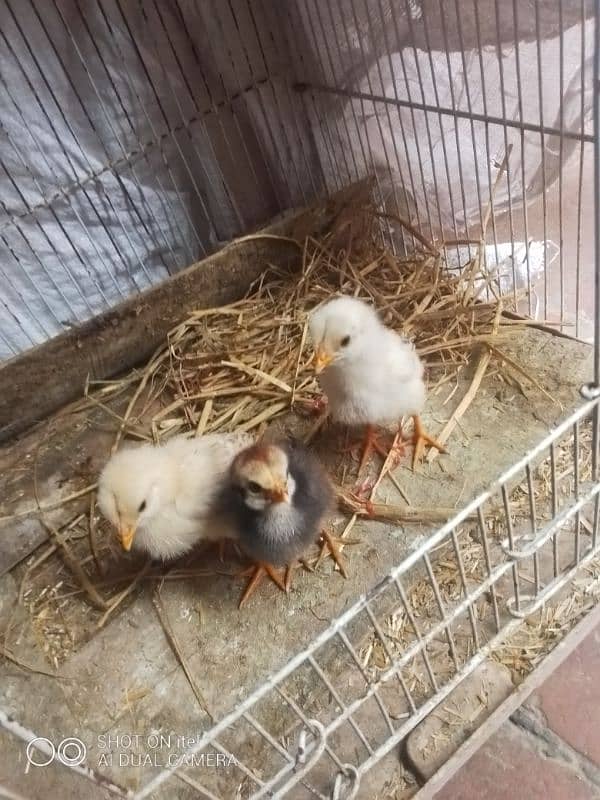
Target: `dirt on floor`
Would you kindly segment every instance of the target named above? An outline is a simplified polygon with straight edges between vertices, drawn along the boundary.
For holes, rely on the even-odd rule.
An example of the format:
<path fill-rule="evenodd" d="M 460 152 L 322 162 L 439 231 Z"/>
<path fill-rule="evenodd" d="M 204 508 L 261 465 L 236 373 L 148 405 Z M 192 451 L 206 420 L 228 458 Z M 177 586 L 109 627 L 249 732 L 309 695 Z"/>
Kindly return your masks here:
<path fill-rule="evenodd" d="M 120 750 L 119 736 L 163 732 L 184 736 L 197 735 L 230 711 L 270 675 L 301 650 L 339 614 L 372 587 L 437 528 L 436 524 L 390 524 L 359 518 L 347 538 L 357 541 L 343 549 L 349 574 L 346 580 L 326 560 L 312 573 L 299 571 L 288 596 L 265 584 L 242 611 L 236 607 L 243 584 L 234 575 L 240 564 L 233 558 L 222 563 L 212 553 L 198 554 L 160 578 L 145 574 L 111 614 L 94 606 L 60 555 L 60 544 L 35 517 L 0 520 L 3 546 L 0 550 L 0 620 L 4 658 L 0 664 L 0 706 L 27 728 L 56 742 L 73 735 L 88 746 L 88 764 L 124 787 L 136 789 L 147 783 L 160 767 L 130 758 L 122 763 L 104 758 L 111 735 L 113 756 Z M 487 487 L 580 402 L 579 387 L 591 374 L 591 347 L 530 327 L 503 344 L 504 353 L 521 366 L 524 374 L 506 371 L 500 363 L 491 369 L 449 441 L 448 453 L 412 472 L 408 451 L 390 478 L 383 479 L 376 502 L 431 508 L 460 508 Z M 0 452 L 2 513 L 8 516 L 39 503 L 45 507 L 89 484 L 106 458 L 118 424 L 105 411 L 88 407 L 57 416 Z M 71 521 L 69 548 L 92 577 L 101 598 L 113 600 L 142 563 L 119 552 L 105 523 L 97 523 L 95 562 L 82 522 L 90 512 L 89 494 L 45 514 L 52 528 L 64 530 Z M 62 789 L 75 779 L 67 770 L 52 769 L 42 786 L 38 771 L 26 776 L 24 748 L 13 743 L 14 758 L 1 769 L 4 784 L 36 796 L 68 796 Z M 473 369 L 463 368 L 456 380 L 441 385 L 429 398 L 424 420 L 434 436 L 444 425 L 470 386 Z M 315 437 L 314 447 L 333 474 L 350 486 L 355 480 L 356 463 L 338 452 L 344 436 L 332 425 Z M 402 797 L 415 783 L 396 760 L 398 767 L 369 776 L 369 797 Z M 277 427 L 300 434 L 313 420 L 289 414 L 276 420 Z M 350 515 L 340 513 L 332 522 L 337 534 L 346 526 Z M 192 786 L 179 782 L 178 797 L 198 796 Z M 172 797 L 172 783 L 152 796 Z M 526 379 L 527 374 L 546 389 L 546 394 Z M 127 390 L 114 406 L 126 403 Z"/>

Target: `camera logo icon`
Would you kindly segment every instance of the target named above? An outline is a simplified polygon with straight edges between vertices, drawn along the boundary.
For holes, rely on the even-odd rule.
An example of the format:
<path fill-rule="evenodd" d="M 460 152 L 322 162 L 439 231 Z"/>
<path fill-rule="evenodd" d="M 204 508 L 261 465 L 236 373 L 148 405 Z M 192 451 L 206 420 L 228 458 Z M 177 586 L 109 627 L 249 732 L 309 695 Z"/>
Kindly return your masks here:
<path fill-rule="evenodd" d="M 75 737 L 64 738 L 56 747 L 52 741 L 45 737 L 37 737 L 29 741 L 26 750 L 26 756 L 30 765 L 37 767 L 47 766 L 55 760 L 68 767 L 80 766 L 85 760 L 87 753 L 86 745 L 79 739 Z"/>

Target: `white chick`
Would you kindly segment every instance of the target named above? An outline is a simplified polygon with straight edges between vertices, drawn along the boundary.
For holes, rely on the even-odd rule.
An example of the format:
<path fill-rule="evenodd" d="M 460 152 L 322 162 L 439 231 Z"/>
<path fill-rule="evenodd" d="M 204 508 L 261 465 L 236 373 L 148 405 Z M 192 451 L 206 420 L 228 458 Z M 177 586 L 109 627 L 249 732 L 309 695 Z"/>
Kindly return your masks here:
<path fill-rule="evenodd" d="M 133 547 L 147 552 L 152 558 L 166 560 L 174 559 L 189 551 L 200 541 L 220 541 L 231 536 L 223 521 L 212 513 L 214 500 L 227 476 L 230 465 L 237 453 L 251 445 L 254 439 L 246 433 L 211 434 L 198 438 L 190 438 L 180 435 L 159 446 L 149 444 L 122 449 L 112 456 L 101 473 L 98 486 L 98 504 L 104 516 L 117 528 L 123 549 L 128 551 Z"/>
<path fill-rule="evenodd" d="M 419 416 L 425 404 L 424 368 L 412 344 L 384 325 L 375 310 L 362 300 L 350 297 L 337 297 L 318 308 L 310 315 L 308 327 L 315 351 L 314 365 L 321 387 L 327 397 L 332 420 L 351 426 L 367 425 L 365 447 L 359 470 L 364 466 L 373 447 L 382 452 L 375 436 L 375 426 L 385 426 L 400 422 L 403 416 L 410 415 L 414 421 L 414 448 L 413 467 L 423 455 L 426 443 L 445 453 L 443 446 L 425 432 Z"/>

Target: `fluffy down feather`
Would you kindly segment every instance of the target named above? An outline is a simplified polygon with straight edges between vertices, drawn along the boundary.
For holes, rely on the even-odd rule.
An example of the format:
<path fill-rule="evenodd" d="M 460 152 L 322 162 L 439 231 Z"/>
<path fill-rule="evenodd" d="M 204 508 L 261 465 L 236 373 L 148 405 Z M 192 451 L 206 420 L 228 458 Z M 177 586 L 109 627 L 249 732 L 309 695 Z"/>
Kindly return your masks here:
<path fill-rule="evenodd" d="M 223 485 L 232 461 L 238 452 L 252 444 L 252 437 L 246 434 L 211 434 L 196 439 L 177 435 L 163 445 L 156 446 L 149 444 L 124 448 L 111 457 L 99 478 L 98 504 L 105 517 L 118 529 L 124 549 L 129 550 L 132 546 L 145 551 L 154 558 L 166 560 L 177 558 L 194 547 L 199 541 L 231 538 L 231 532 L 221 518 L 214 514 L 214 500 Z"/>
<path fill-rule="evenodd" d="M 230 473 L 230 483 L 221 495 L 221 504 L 232 512 L 240 546 L 251 559 L 277 566 L 289 565 L 301 557 L 319 536 L 321 525 L 334 504 L 334 492 L 328 477 L 319 461 L 299 443 L 288 439 L 272 444 L 258 444 L 239 454 L 233 462 Z"/>
<path fill-rule="evenodd" d="M 413 345 L 385 326 L 374 309 L 361 300 L 349 297 L 338 297 L 315 310 L 309 318 L 309 332 L 316 352 L 315 363 L 321 386 L 329 401 L 330 412 L 333 420 L 348 425 L 375 425 L 386 426 L 399 421 L 404 415 L 419 415 L 425 403 L 424 369 Z"/>

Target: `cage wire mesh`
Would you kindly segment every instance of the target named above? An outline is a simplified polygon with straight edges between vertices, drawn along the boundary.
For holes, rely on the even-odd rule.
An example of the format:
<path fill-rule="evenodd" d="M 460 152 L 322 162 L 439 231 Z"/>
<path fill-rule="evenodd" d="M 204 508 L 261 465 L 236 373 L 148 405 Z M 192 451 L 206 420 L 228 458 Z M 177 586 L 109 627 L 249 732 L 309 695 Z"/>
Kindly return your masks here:
<path fill-rule="evenodd" d="M 10 358 L 182 269 L 234 237 L 282 212 L 373 174 L 390 247 L 409 254 L 423 237 L 444 249 L 448 269 L 459 269 L 482 244 L 487 269 L 513 292 L 517 310 L 591 342 L 597 329 L 598 94 L 598 11 L 592 0 L 512 0 L 299 0 L 283 3 L 266 0 L 126 2 L 119 0 L 1 0 L 0 65 L 1 255 L 0 356 Z M 192 759 L 210 751 L 236 757 L 232 773 L 211 772 L 205 785 L 185 774 L 186 762 L 162 770 L 134 795 L 141 798 L 182 777 L 207 797 L 358 797 L 361 778 L 485 658 L 510 642 L 523 621 L 598 559 L 599 485 L 597 480 L 599 355 L 596 335 L 595 370 L 584 404 L 496 483 L 426 541 L 288 664 L 204 735 L 187 755 Z M 35 735 L 4 715 L 4 729 L 27 741 Z M 83 765 L 71 768 L 106 786 L 103 778 Z M 410 221 L 409 228 L 394 224 L 397 216 Z"/>

